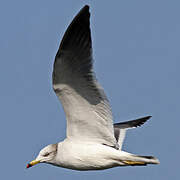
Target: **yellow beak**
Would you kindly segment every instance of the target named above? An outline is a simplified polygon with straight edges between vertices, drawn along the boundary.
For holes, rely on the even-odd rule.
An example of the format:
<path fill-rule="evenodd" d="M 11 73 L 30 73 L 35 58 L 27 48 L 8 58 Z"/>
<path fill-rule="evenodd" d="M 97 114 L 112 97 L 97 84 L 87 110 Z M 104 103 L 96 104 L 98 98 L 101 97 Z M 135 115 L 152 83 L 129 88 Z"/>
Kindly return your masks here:
<path fill-rule="evenodd" d="M 41 162 L 37 160 L 35 160 L 31 161 L 31 162 L 27 164 L 26 168 L 29 168 Z"/>

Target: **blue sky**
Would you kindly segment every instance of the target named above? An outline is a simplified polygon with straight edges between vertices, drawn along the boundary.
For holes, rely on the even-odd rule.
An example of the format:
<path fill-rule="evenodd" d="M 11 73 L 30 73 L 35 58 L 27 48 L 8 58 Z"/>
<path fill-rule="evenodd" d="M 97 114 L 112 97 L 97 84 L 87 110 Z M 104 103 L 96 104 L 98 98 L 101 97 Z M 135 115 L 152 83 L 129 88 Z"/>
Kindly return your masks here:
<path fill-rule="evenodd" d="M 49 180 L 64 179 L 70 179 L 97 180 L 102 179 L 107 180 L 116 178 L 126 180 L 136 179 L 141 180 L 161 180 L 179 180 L 179 154 L 180 150 L 179 139 L 179 131 L 180 123 L 179 119 L 180 99 L 180 32 L 180 20 L 179 1 L 155 0 L 148 1 L 142 0 L 102 1 L 73 0 L 49 1 L 41 0 L 37 1 L 33 0 L 29 1 L 20 0 L 12 1 L 0 1 L 0 71 L 1 88 L 0 93 L 1 124 L 0 128 L 1 150 L 1 179 L 24 179 L 28 180 L 37 179 Z M 65 138 L 66 125 L 64 112 L 52 89 L 51 75 L 54 58 L 61 39 L 65 30 L 75 15 L 86 4 L 90 5 L 91 17 L 91 24 L 95 63 L 94 66 L 98 80 L 103 86 L 112 106 L 115 123 L 147 115 L 154 116 L 143 127 L 131 130 L 127 134 L 124 146 L 124 150 L 142 155 L 154 155 L 160 159 L 161 164 L 157 166 L 115 168 L 103 171 L 79 172 L 42 164 L 26 170 L 24 165 L 36 157 L 40 149 L 49 144 L 59 142 Z"/>

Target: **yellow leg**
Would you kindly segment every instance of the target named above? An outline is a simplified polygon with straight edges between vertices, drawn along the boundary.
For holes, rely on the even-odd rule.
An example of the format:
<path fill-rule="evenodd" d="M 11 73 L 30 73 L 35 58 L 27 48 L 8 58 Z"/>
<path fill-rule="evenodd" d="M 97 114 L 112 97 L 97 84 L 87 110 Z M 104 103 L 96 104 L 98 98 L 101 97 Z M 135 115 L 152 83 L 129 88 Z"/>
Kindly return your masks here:
<path fill-rule="evenodd" d="M 141 161 L 134 161 L 126 160 L 122 162 L 125 163 L 127 165 L 146 165 L 146 163 Z"/>

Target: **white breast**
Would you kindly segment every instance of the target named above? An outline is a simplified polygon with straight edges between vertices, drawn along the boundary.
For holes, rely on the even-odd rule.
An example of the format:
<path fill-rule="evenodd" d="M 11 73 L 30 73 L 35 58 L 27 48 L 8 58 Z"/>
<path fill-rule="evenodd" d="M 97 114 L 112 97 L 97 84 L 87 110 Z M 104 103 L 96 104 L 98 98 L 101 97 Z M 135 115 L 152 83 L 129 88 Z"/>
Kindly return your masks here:
<path fill-rule="evenodd" d="M 73 141 L 66 139 L 66 140 L 58 144 L 58 151 L 57 155 L 55 159 L 55 165 L 71 169 L 82 170 L 87 170 L 104 169 L 113 167 L 121 165 L 119 159 L 121 155 L 121 151 L 119 151 L 111 147 L 99 144 L 92 143 L 78 142 Z"/>

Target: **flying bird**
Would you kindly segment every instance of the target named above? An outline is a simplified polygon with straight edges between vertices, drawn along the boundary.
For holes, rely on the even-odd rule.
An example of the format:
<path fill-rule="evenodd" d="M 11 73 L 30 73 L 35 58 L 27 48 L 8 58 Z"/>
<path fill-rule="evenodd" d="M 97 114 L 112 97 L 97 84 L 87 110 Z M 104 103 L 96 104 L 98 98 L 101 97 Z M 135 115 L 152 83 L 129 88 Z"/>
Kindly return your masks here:
<path fill-rule="evenodd" d="M 122 146 L 125 136 L 126 130 L 140 126 L 146 122 L 152 116 L 149 116 L 129 121 L 113 124 L 113 119 L 111 109 L 107 98 L 102 87 L 98 83 L 93 70 L 92 44 L 90 26 L 90 19 L 89 6 L 85 5 L 75 17 L 67 29 L 63 37 L 56 55 L 53 70 L 53 88 L 56 94 L 63 106 L 66 115 L 67 125 L 67 136 L 65 140 L 55 144 L 51 144 L 42 149 L 39 153 L 36 159 L 27 164 L 27 168 L 39 163 L 46 163 L 65 168 L 77 170 L 100 170 L 120 166 L 141 166 L 149 164 L 159 164 L 159 160 L 152 156 L 141 156 L 122 151 Z"/>

